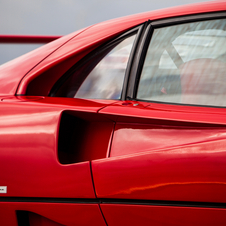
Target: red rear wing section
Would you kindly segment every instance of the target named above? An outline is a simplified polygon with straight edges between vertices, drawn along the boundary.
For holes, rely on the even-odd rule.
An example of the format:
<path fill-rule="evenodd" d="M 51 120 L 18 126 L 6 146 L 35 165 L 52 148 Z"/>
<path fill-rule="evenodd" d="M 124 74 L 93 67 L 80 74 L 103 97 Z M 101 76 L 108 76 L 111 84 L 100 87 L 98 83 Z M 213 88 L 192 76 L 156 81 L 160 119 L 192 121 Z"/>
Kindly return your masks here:
<path fill-rule="evenodd" d="M 23 44 L 37 44 L 41 43 L 43 44 L 48 43 L 57 39 L 61 37 L 62 36 L 48 36 L 30 35 L 0 35 L 0 43 L 8 43 L 14 44 L 12 43 Z"/>

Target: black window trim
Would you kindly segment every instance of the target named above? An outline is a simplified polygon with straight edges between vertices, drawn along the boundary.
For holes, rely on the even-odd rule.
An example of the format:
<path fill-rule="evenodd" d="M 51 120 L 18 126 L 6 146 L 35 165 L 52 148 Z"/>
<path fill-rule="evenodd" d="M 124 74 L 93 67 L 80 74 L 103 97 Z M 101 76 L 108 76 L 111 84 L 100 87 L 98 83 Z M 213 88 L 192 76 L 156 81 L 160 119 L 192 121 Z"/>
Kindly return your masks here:
<path fill-rule="evenodd" d="M 134 98 L 135 88 L 134 84 L 136 84 L 136 81 L 138 77 L 138 73 L 140 68 L 142 64 L 142 56 L 147 54 L 143 52 L 148 48 L 145 48 L 148 43 L 146 42 L 148 41 L 151 34 L 151 29 L 149 29 L 151 20 L 148 20 L 144 25 L 142 30 L 138 41 L 136 44 L 136 51 L 134 51 L 133 56 L 133 60 L 130 66 L 130 71 L 129 78 L 127 81 L 127 85 L 126 94 L 122 97 L 125 97 L 121 100 L 133 100 Z"/>
<path fill-rule="evenodd" d="M 135 74 L 134 72 L 138 71 L 133 67 L 136 67 L 137 66 L 140 60 L 140 54 L 141 56 L 140 49 L 141 49 L 140 46 L 142 42 L 143 38 L 144 35 L 147 27 L 150 22 L 151 21 L 146 21 L 140 28 L 138 32 L 132 48 L 128 62 L 126 70 L 124 79 L 122 92 L 121 99 L 122 101 L 126 100 L 129 95 L 130 97 L 130 93 L 131 91 L 133 92 L 133 79 L 132 79 Z M 132 85 L 130 85 L 131 83 Z"/>
<path fill-rule="evenodd" d="M 175 17 L 163 19 L 158 20 L 154 21 L 151 23 L 154 28 L 158 28 L 168 26 L 181 24 L 186 23 L 202 21 L 207 20 L 213 20 L 217 19 L 224 18 L 226 17 L 226 11 L 220 11 L 222 12 L 217 12 L 205 13 L 189 15 L 177 17 Z"/>
<path fill-rule="evenodd" d="M 153 33 L 155 28 L 161 28 L 169 26 L 182 24 L 202 21 L 211 20 L 221 19 L 226 18 L 226 11 L 220 11 L 222 12 L 205 13 L 192 15 L 188 15 L 179 17 L 175 17 L 157 20 L 156 21 L 152 21 L 146 29 L 145 33 L 142 38 L 141 43 L 142 43 L 137 51 L 137 55 L 138 54 L 140 58 L 138 62 L 136 62 L 136 70 L 130 75 L 129 86 L 130 88 L 128 93 L 127 91 L 127 95 L 126 100 L 133 100 L 141 102 L 146 102 L 163 104 L 176 105 L 183 105 L 188 106 L 203 107 L 220 108 L 224 108 L 226 107 L 218 106 L 205 105 L 185 104 L 169 102 L 164 102 L 148 100 L 144 100 L 136 98 L 140 78 L 149 44 L 151 41 Z"/>

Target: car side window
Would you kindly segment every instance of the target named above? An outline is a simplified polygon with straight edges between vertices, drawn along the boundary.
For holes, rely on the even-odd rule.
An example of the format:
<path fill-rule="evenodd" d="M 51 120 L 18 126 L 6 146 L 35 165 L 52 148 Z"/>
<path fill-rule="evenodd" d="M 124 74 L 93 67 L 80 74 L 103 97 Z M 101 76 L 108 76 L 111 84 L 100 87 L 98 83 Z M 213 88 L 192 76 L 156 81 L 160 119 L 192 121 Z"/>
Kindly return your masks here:
<path fill-rule="evenodd" d="M 105 48 L 98 53 L 96 53 L 84 64 L 80 68 L 73 72 L 69 79 L 63 84 L 57 92 L 56 96 L 70 97 L 74 98 L 97 99 L 120 99 L 127 65 L 132 48 L 136 36 L 133 32 L 133 34 L 121 39 L 109 47 Z"/>
<path fill-rule="evenodd" d="M 137 99 L 143 100 L 182 104 L 212 106 L 218 106 L 225 107 L 226 105 L 226 45 L 226 19 L 219 19 L 206 21 L 189 23 L 160 28 L 155 29 L 148 48 L 138 87 L 137 95 Z"/>

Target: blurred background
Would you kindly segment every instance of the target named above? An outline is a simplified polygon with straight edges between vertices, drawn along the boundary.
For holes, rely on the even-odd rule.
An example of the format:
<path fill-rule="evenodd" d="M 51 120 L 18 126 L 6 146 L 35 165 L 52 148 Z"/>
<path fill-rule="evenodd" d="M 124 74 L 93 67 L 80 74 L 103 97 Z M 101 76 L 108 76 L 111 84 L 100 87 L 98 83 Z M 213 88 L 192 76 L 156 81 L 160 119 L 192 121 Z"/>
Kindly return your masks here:
<path fill-rule="evenodd" d="M 64 35 L 70 33 L 79 29 L 96 23 L 115 18 L 147 11 L 180 5 L 208 1 L 206 0 L 31 0 L 0 0 L 0 34 L 15 34 L 38 35 Z M 21 44 L 0 44 L 0 64 L 4 63 L 31 50 L 40 46 L 31 44 L 27 45 Z"/>

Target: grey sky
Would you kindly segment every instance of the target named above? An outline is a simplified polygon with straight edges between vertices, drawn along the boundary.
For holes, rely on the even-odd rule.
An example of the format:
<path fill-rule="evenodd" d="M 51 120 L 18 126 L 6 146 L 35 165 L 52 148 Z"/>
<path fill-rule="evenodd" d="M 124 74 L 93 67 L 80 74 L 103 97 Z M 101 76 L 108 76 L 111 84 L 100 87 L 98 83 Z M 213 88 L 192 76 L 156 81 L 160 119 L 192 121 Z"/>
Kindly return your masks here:
<path fill-rule="evenodd" d="M 0 0 L 0 34 L 28 34 L 51 35 L 64 35 L 84 27 L 103 21 L 110 19 L 137 13 L 173 6 L 207 1 L 205 0 L 18 0 Z M 28 51 L 33 48 L 31 45 L 25 47 L 25 46 L 8 45 L 6 46 L 0 45 L 0 65 L 4 55 L 4 62 L 16 56 Z M 8 56 L 10 52 L 15 56 Z"/>
<path fill-rule="evenodd" d="M 67 34 L 84 27 L 103 21 L 114 18 L 141 12 L 173 6 L 198 2 L 204 2 L 204 0 L 18 0 L 0 0 L 0 34 L 35 34 L 62 35 Z"/>

